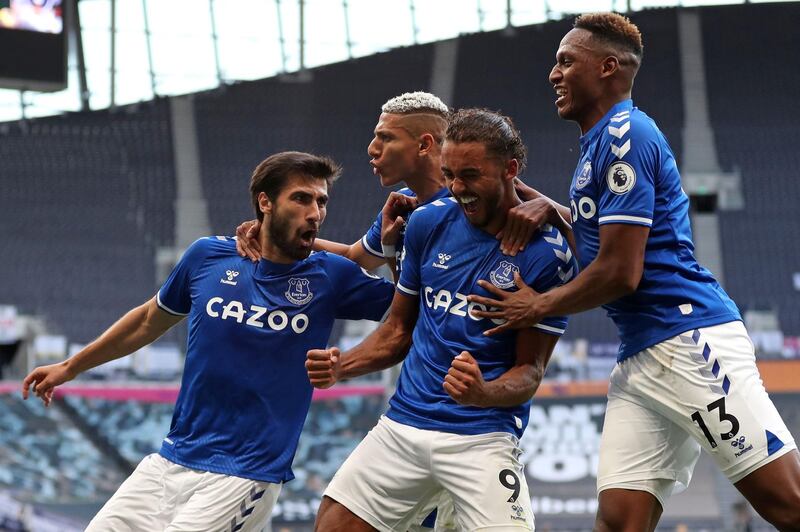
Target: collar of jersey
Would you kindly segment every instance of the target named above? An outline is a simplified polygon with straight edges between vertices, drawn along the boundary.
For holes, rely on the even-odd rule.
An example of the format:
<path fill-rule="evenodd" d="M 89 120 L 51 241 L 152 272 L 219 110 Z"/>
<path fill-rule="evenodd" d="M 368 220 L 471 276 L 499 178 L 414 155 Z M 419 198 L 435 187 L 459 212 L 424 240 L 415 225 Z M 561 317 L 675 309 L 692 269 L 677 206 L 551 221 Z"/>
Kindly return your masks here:
<path fill-rule="evenodd" d="M 430 198 L 425 202 L 420 205 L 425 205 L 437 200 L 450 196 L 450 190 L 445 186 L 438 191 Z"/>
<path fill-rule="evenodd" d="M 583 147 L 587 143 L 593 140 L 605 127 L 613 115 L 625 110 L 631 110 L 633 107 L 632 99 L 626 99 L 616 104 L 607 112 L 605 116 L 601 119 L 584 135 L 580 137 L 580 145 Z"/>
<path fill-rule="evenodd" d="M 262 257 L 261 257 L 256 265 L 255 272 L 256 276 L 262 278 L 280 276 L 289 272 L 301 264 L 305 263 L 308 259 L 287 264 L 274 262 Z M 313 254 L 308 257 L 314 256 Z"/>

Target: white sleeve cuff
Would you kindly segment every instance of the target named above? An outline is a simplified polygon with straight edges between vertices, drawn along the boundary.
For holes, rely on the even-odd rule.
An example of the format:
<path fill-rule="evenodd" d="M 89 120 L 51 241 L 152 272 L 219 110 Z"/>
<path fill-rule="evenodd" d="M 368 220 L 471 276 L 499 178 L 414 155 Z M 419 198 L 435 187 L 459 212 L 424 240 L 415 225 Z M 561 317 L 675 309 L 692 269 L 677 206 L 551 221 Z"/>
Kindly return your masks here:
<path fill-rule="evenodd" d="M 608 216 L 603 216 L 598 219 L 598 224 L 615 223 L 623 223 L 641 225 L 652 226 L 652 219 L 643 217 L 624 215 L 610 215 Z"/>
<path fill-rule="evenodd" d="M 418 296 L 419 292 L 418 290 L 413 290 L 403 286 L 403 285 L 398 282 L 396 286 L 400 291 L 408 295 Z"/>
<path fill-rule="evenodd" d="M 178 316 L 187 316 L 189 313 L 183 313 L 173 310 L 167 306 L 161 301 L 160 296 L 160 292 L 156 293 L 157 304 L 161 309 L 170 314 Z"/>
<path fill-rule="evenodd" d="M 361 240 L 362 245 L 367 252 L 377 257 L 384 258 L 383 251 L 378 251 L 372 248 L 369 244 L 367 238 L 366 233 Z"/>

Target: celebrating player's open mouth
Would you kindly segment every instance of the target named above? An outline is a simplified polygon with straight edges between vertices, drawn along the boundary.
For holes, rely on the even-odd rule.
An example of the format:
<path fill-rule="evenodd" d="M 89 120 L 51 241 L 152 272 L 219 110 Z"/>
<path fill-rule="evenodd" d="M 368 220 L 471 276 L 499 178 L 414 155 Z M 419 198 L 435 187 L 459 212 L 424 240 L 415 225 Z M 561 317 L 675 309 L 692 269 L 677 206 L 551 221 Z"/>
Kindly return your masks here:
<path fill-rule="evenodd" d="M 566 103 L 567 89 L 562 86 L 553 86 L 556 93 L 557 98 L 555 101 L 555 105 L 560 108 Z"/>
<path fill-rule="evenodd" d="M 477 213 L 479 208 L 479 198 L 474 195 L 463 195 L 456 197 L 463 210 L 468 217 Z"/>
<path fill-rule="evenodd" d="M 299 236 L 301 247 L 308 247 L 310 248 L 313 244 L 317 236 L 318 232 L 315 228 L 301 232 Z"/>

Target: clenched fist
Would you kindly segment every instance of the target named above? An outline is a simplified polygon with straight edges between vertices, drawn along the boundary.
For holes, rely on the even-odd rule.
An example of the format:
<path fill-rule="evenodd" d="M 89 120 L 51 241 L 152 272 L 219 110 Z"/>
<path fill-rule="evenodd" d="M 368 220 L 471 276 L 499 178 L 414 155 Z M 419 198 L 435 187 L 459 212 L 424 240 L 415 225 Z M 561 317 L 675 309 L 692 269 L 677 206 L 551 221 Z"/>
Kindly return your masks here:
<path fill-rule="evenodd" d="M 466 351 L 462 351 L 459 355 L 454 358 L 448 373 L 445 377 L 443 384 L 445 391 L 457 402 L 464 405 L 479 406 L 484 406 L 485 400 L 484 388 L 485 384 L 482 373 L 476 360 Z"/>
<path fill-rule="evenodd" d="M 322 389 L 329 388 L 338 381 L 340 368 L 340 350 L 335 347 L 328 349 L 313 349 L 308 351 L 305 365 L 309 379 L 313 387 Z"/>

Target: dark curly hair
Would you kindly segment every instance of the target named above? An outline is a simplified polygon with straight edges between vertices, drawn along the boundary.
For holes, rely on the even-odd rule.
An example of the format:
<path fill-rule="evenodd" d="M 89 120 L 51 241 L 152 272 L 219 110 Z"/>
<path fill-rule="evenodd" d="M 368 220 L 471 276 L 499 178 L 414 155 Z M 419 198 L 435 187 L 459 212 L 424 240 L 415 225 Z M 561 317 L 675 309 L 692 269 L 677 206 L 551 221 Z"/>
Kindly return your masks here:
<path fill-rule="evenodd" d="M 519 175 L 523 172 L 526 164 L 527 150 L 521 139 L 519 131 L 509 117 L 483 108 L 470 108 L 459 110 L 452 114 L 445 136 L 445 140 L 459 143 L 468 142 L 481 142 L 486 146 L 487 152 L 505 160 L 516 159 L 519 164 Z"/>
<path fill-rule="evenodd" d="M 638 27 L 626 17 L 615 13 L 605 12 L 607 13 L 598 13 L 584 14 L 576 17 L 573 27 L 589 31 L 595 36 L 613 45 L 621 46 L 624 50 L 633 53 L 640 61 L 643 54 L 643 46 L 642 37 Z"/>

